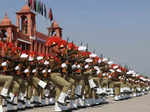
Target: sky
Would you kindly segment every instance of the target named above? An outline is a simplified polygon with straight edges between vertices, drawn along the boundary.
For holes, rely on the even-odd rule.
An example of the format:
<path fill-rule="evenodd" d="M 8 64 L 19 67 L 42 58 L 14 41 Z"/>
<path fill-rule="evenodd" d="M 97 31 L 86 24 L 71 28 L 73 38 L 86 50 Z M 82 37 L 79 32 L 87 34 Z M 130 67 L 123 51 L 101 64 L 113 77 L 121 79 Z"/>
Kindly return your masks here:
<path fill-rule="evenodd" d="M 65 40 L 68 36 L 70 39 L 70 41 L 74 41 L 79 46 L 81 42 L 86 45 L 88 43 L 91 51 L 96 51 L 97 55 L 102 54 L 112 60 L 116 63 L 123 65 L 127 64 L 130 68 L 140 73 L 150 76 L 150 0 L 40 0 L 47 5 L 47 8 L 52 8 L 54 18 L 57 22 L 63 29 L 63 37 Z M 8 13 L 8 17 L 12 20 L 13 24 L 16 24 L 16 17 L 15 13 L 21 9 L 25 4 L 25 0 L 1 0 L 0 7 L 0 20 L 2 20 L 6 12 Z M 48 33 L 46 28 L 50 26 L 50 21 L 38 14 L 36 18 L 37 24 L 37 30 L 46 34 Z"/>

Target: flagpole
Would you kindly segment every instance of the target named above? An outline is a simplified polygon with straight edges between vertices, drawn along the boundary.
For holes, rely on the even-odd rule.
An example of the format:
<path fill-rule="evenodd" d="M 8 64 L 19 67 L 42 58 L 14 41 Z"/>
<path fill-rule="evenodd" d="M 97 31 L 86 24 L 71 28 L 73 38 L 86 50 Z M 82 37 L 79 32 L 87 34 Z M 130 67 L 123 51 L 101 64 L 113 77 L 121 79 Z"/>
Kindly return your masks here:
<path fill-rule="evenodd" d="M 27 5 L 29 1 L 27 0 L 25 0 L 25 2 Z"/>

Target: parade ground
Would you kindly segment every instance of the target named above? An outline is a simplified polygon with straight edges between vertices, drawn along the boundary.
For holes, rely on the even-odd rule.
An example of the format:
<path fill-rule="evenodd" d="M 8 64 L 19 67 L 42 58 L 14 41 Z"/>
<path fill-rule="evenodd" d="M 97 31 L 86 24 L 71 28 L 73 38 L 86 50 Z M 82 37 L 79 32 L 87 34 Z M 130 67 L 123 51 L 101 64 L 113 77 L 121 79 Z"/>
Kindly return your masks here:
<path fill-rule="evenodd" d="M 75 110 L 71 112 L 150 112 L 150 94 L 147 95 L 139 97 L 136 97 L 131 99 L 120 101 L 113 101 L 110 97 L 108 100 L 109 103 L 107 104 L 100 105 L 93 107 L 91 107 L 83 109 Z M 24 112 L 54 112 L 53 107 L 54 106 L 47 106 L 49 107 L 37 108 L 31 110 L 21 111 Z"/>
<path fill-rule="evenodd" d="M 69 0 L 65 2 L 62 0 L 1 0 L 0 15 L 0 112 L 150 112 L 150 64 L 149 62 L 150 52 L 148 52 L 150 48 L 150 6 L 149 8 L 150 1 L 130 0 L 126 0 L 122 1 L 118 0 L 112 0 L 108 1 L 104 0 Z"/>

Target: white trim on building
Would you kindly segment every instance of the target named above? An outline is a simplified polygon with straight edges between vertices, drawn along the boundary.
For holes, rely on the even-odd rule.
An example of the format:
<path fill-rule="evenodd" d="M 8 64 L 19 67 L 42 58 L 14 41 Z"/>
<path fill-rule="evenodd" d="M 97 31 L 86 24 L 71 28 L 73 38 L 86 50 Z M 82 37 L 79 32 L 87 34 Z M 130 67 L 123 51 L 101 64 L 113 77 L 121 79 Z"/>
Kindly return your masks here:
<path fill-rule="evenodd" d="M 24 42 L 28 44 L 31 44 L 31 42 L 20 39 L 16 39 L 22 42 Z"/>

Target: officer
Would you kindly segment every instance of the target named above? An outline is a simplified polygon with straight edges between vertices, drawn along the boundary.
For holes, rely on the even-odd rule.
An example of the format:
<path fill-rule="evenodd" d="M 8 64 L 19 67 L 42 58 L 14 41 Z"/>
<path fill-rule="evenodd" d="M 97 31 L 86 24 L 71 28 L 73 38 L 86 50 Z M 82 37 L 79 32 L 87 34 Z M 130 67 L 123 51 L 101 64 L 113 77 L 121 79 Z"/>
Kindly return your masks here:
<path fill-rule="evenodd" d="M 51 72 L 49 75 L 50 79 L 56 86 L 56 96 L 55 111 L 61 111 L 65 109 L 62 105 L 65 105 L 65 98 L 67 97 L 67 93 L 70 87 L 71 87 L 71 83 L 70 83 L 62 77 L 62 74 L 60 74 L 61 65 L 63 64 L 58 58 L 59 53 L 59 49 L 57 45 L 61 41 L 56 38 L 54 38 L 50 41 L 52 42 L 48 45 L 51 47 L 51 52 L 52 56 L 50 60 Z"/>

